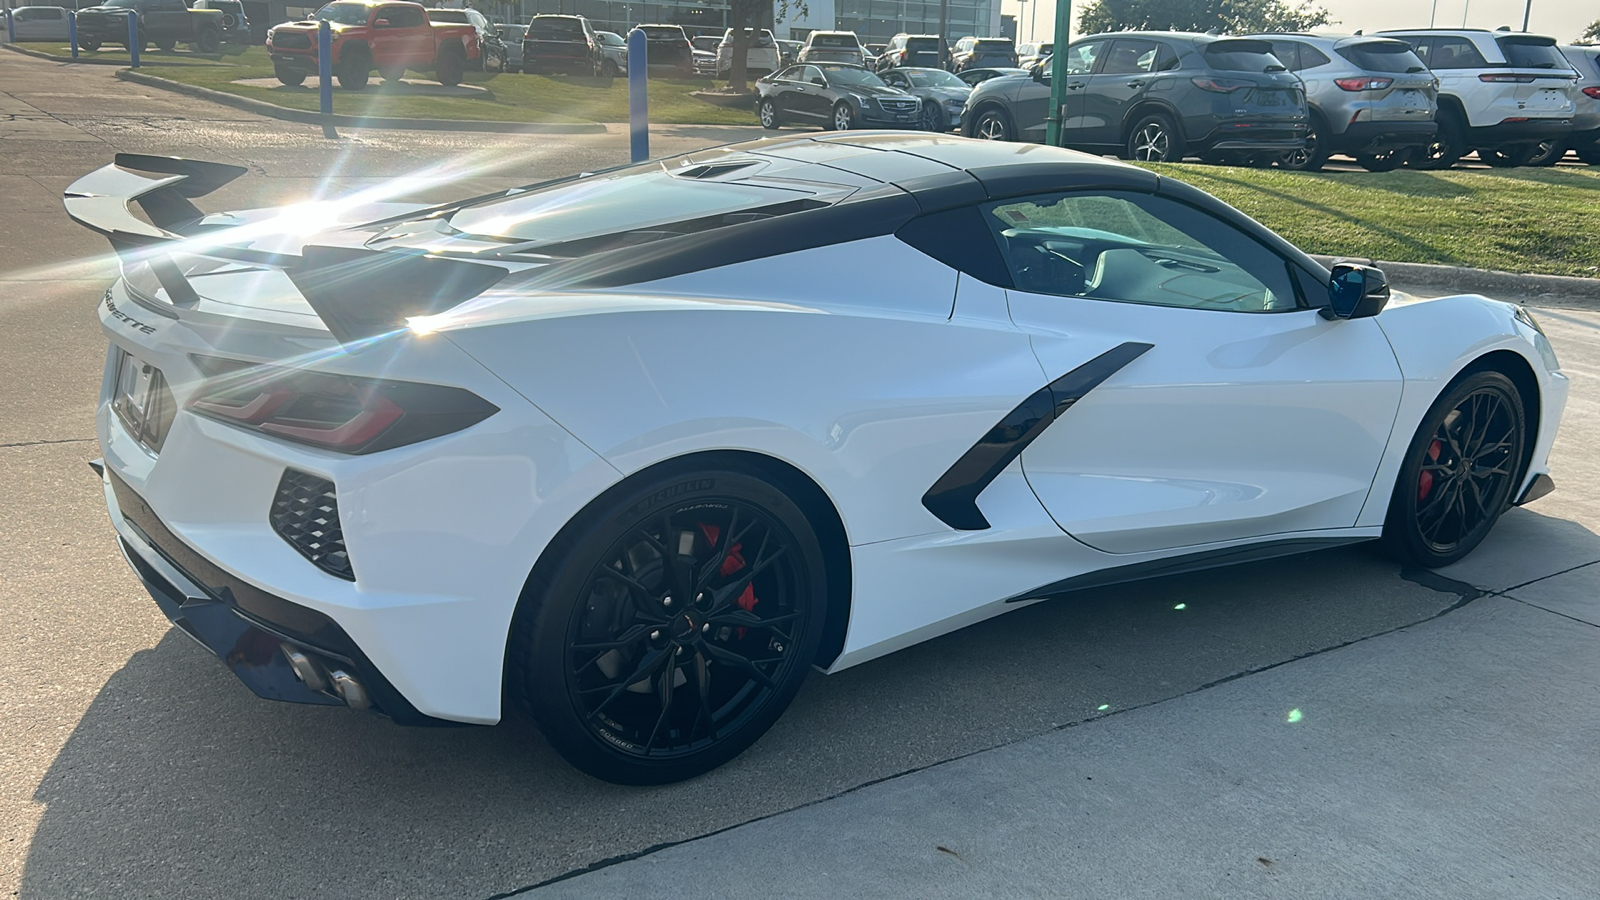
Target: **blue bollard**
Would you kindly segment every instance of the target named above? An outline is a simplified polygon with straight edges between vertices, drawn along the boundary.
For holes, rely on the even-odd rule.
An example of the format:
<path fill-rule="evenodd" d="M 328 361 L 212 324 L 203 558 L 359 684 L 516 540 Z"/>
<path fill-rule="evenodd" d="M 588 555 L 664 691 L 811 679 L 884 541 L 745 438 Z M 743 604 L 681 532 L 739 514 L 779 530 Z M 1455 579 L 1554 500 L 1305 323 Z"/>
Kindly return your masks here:
<path fill-rule="evenodd" d="M 128 24 L 128 46 L 131 62 L 130 67 L 136 69 L 140 67 L 140 53 L 142 42 L 139 38 L 139 24 L 137 14 L 130 9 L 126 16 Z"/>
<path fill-rule="evenodd" d="M 15 28 L 11 10 L 8 8 L 4 10 L 6 22 L 7 32 L 7 43 L 16 43 Z"/>
<path fill-rule="evenodd" d="M 649 159 L 648 118 L 647 36 L 636 27 L 628 36 L 628 72 L 631 158 L 635 164 Z"/>
<path fill-rule="evenodd" d="M 79 58 L 79 48 L 77 42 L 77 36 L 76 15 L 75 11 L 68 11 L 68 36 L 71 58 L 75 60 Z"/>
<path fill-rule="evenodd" d="M 318 30 L 318 76 L 319 80 L 320 110 L 324 118 L 322 129 L 326 138 L 338 138 L 337 133 L 331 119 L 333 111 L 332 83 L 333 85 L 331 38 L 331 28 L 328 20 L 320 20 Z"/>

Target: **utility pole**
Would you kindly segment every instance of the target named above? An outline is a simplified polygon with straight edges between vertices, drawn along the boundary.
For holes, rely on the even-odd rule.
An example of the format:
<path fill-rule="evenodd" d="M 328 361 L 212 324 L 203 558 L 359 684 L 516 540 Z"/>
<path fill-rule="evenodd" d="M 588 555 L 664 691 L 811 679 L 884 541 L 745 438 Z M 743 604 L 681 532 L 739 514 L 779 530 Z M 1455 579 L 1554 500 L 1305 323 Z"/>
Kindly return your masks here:
<path fill-rule="evenodd" d="M 1029 4 L 1029 0 L 1017 0 L 1019 7 L 1019 12 L 1016 21 L 1016 30 L 1015 41 L 1020 42 L 1023 40 L 1022 35 L 1022 26 L 1023 20 L 1026 16 L 1026 11 Z M 1032 34 L 1030 30 L 1027 40 L 1032 41 Z"/>
<path fill-rule="evenodd" d="M 1521 30 L 1525 33 L 1529 31 L 1529 21 L 1531 13 L 1531 0 L 1525 0 L 1525 8 L 1524 17 Z"/>
<path fill-rule="evenodd" d="M 1430 16 L 1429 28 L 1431 29 L 1435 27 L 1435 22 L 1437 10 L 1438 0 L 1433 0 Z"/>
<path fill-rule="evenodd" d="M 938 32 L 941 46 L 941 67 L 945 67 L 948 63 L 948 42 L 947 38 L 948 10 L 948 0 L 940 0 L 939 9 L 939 28 Z"/>
<path fill-rule="evenodd" d="M 1030 41 L 1036 41 L 1036 28 L 1038 0 L 1035 1 L 1031 11 L 1029 29 L 1029 37 Z"/>
<path fill-rule="evenodd" d="M 1067 40 L 1070 34 L 1071 10 L 1071 0 L 1057 0 L 1055 29 L 1053 35 L 1054 48 L 1051 63 L 1050 107 L 1047 117 L 1047 145 L 1061 147 L 1062 111 L 1066 98 L 1067 62 Z"/>

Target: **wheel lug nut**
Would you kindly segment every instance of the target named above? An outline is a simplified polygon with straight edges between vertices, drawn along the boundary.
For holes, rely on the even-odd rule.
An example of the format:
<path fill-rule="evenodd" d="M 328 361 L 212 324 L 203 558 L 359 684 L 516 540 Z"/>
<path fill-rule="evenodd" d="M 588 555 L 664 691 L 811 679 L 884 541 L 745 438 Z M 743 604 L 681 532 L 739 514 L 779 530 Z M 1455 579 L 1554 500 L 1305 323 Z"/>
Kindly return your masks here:
<path fill-rule="evenodd" d="M 662 632 L 658 630 L 650 632 L 650 638 L 652 641 L 656 641 L 660 640 L 662 636 Z"/>
<path fill-rule="evenodd" d="M 664 597 L 662 603 L 664 607 L 669 608 L 673 607 L 673 597 L 669 594 Z"/>
<path fill-rule="evenodd" d="M 702 626 L 702 633 L 709 633 L 711 629 L 711 624 L 708 622 Z"/>

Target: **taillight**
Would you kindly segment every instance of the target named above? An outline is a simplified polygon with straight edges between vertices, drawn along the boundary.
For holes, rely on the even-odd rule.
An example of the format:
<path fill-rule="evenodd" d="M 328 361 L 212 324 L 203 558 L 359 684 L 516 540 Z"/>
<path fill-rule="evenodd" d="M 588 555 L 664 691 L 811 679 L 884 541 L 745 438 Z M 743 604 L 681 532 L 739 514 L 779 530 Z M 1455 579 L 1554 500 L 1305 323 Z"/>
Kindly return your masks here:
<path fill-rule="evenodd" d="M 1380 90 L 1388 88 L 1394 83 L 1392 78 L 1368 76 L 1335 79 L 1335 84 L 1345 91 L 1356 92 L 1370 90 Z"/>
<path fill-rule="evenodd" d="M 1600 86 L 1590 86 L 1582 89 L 1582 93 L 1591 98 L 1600 100 Z"/>
<path fill-rule="evenodd" d="M 1253 86 L 1252 82 L 1243 80 L 1223 78 L 1211 76 L 1196 76 L 1191 79 L 1196 86 L 1204 90 L 1219 93 L 1230 93 L 1234 91 Z"/>
<path fill-rule="evenodd" d="M 1528 84 L 1535 82 L 1535 76 L 1529 75 L 1491 74 L 1479 74 L 1479 81 L 1491 83 L 1507 83 Z"/>
<path fill-rule="evenodd" d="M 194 355 L 193 361 L 208 376 L 185 407 L 200 415 L 300 443 L 351 454 L 363 454 L 398 447 L 460 431 L 493 415 L 499 408 L 466 390 L 443 386 L 349 376 Z"/>

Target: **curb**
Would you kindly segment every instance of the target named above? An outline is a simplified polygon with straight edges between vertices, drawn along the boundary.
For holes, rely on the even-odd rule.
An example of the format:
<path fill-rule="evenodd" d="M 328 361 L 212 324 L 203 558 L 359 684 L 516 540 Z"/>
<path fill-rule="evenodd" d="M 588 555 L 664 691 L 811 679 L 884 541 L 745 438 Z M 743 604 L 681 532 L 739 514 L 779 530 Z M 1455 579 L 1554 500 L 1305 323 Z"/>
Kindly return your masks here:
<path fill-rule="evenodd" d="M 0 43 L 0 47 L 23 55 L 60 63 L 128 67 L 129 60 L 100 59 L 81 54 L 76 60 L 69 56 L 60 56 L 29 48 L 25 48 L 13 43 Z M 215 60 L 201 63 L 178 60 L 172 60 L 162 57 L 157 64 L 164 66 L 195 67 L 206 67 L 224 64 L 220 55 Z M 210 56 L 201 58 L 211 60 Z"/>
<path fill-rule="evenodd" d="M 320 113 L 293 109 L 224 92 L 149 75 L 124 67 L 116 73 L 116 78 L 192 96 L 277 119 L 317 126 L 330 125 L 351 128 L 384 128 L 422 130 L 543 134 L 589 134 L 606 133 L 606 127 L 598 123 L 534 123 L 397 118 L 391 117 L 363 117 L 340 114 L 325 116 Z"/>
<path fill-rule="evenodd" d="M 1383 270 L 1392 282 L 1405 288 L 1438 290 L 1448 294 L 1468 293 L 1519 298 L 1531 305 L 1593 310 L 1600 311 L 1600 278 L 1525 274 L 1449 266 L 1314 255 L 1314 259 L 1326 266 L 1337 259 L 1373 265 Z"/>

